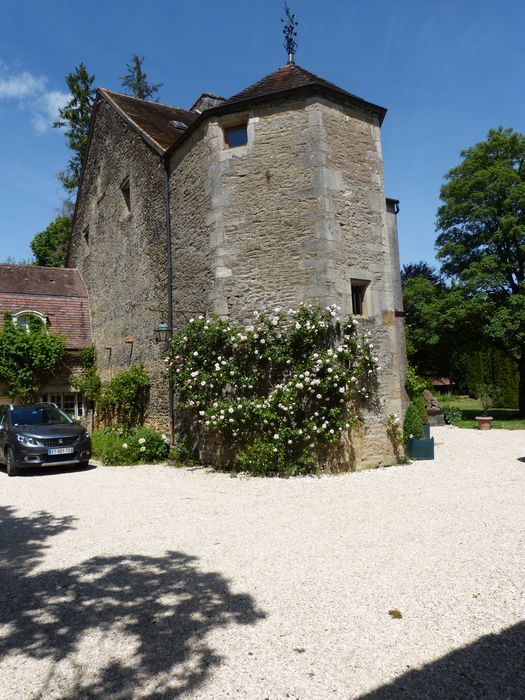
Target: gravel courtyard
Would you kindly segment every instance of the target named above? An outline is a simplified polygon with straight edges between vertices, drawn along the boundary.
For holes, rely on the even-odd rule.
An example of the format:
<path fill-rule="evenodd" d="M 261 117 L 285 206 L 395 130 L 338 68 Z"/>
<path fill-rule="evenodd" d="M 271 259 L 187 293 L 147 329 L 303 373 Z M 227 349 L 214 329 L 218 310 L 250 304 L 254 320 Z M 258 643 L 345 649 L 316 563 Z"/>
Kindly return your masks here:
<path fill-rule="evenodd" d="M 248 698 L 256 700 L 288 698 L 524 698 L 525 690 L 525 431 L 483 431 L 435 428 L 436 460 L 336 477 L 278 480 L 231 477 L 207 471 L 150 466 L 52 472 L 10 479 L 0 471 L 1 600 L 0 605 L 0 698 L 7 700 L 37 698 Z"/>

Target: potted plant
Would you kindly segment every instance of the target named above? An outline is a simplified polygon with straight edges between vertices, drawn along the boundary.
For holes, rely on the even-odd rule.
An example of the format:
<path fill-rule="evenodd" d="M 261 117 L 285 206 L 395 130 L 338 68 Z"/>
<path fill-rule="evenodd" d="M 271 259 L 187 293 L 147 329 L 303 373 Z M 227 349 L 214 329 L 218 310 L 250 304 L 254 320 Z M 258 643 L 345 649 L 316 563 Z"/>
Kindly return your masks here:
<path fill-rule="evenodd" d="M 495 391 L 494 387 L 487 385 L 481 385 L 479 388 L 477 397 L 482 409 L 482 414 L 475 417 L 479 430 L 490 430 L 493 418 L 486 413 L 494 405 L 495 395 Z"/>

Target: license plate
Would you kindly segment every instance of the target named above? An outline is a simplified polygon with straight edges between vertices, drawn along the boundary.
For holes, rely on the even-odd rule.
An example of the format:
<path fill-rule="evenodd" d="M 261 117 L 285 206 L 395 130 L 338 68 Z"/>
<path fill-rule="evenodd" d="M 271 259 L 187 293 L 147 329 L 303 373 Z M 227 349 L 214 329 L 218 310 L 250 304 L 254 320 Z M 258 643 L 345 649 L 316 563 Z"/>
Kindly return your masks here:
<path fill-rule="evenodd" d="M 60 448 L 49 448 L 48 451 L 48 455 L 70 454 L 74 452 L 74 448 L 72 447 L 64 447 Z"/>

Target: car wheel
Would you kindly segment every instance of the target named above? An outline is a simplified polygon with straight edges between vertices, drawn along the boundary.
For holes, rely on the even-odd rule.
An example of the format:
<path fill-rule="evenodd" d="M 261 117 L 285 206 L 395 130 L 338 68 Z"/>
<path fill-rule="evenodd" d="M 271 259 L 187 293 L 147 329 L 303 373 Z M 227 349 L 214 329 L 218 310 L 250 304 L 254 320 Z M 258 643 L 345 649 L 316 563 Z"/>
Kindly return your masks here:
<path fill-rule="evenodd" d="M 6 455 L 6 469 L 8 476 L 12 477 L 19 475 L 19 470 L 16 465 L 12 448 L 8 447 Z"/>

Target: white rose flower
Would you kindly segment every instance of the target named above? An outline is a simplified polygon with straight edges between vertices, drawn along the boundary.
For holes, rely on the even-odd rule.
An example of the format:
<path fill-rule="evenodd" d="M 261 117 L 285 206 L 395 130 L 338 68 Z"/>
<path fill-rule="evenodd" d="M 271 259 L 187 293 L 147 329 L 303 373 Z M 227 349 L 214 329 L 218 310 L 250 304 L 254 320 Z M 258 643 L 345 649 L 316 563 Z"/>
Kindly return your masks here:
<path fill-rule="evenodd" d="M 138 441 L 139 444 L 142 445 L 145 443 L 145 438 L 143 437 L 141 437 Z"/>
<path fill-rule="evenodd" d="M 145 452 L 146 450 L 145 446 L 142 446 L 140 449 L 141 452 Z"/>
<path fill-rule="evenodd" d="M 128 444 L 127 443 L 123 443 L 122 446 L 123 449 L 127 449 L 128 448 Z"/>

